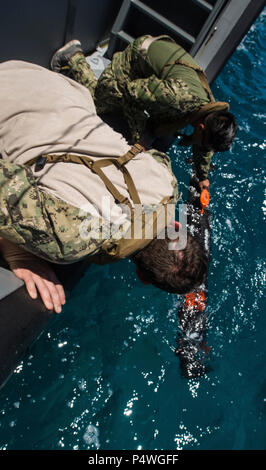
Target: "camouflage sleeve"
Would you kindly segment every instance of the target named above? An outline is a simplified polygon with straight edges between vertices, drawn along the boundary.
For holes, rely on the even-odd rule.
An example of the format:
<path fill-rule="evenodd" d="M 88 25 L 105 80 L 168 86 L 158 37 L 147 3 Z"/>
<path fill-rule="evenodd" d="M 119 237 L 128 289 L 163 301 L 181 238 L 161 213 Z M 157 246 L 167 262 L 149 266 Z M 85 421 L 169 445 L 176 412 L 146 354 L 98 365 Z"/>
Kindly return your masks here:
<path fill-rule="evenodd" d="M 186 113 L 195 111 L 201 103 L 199 98 L 189 93 L 187 85 L 180 80 L 168 79 L 170 80 L 162 80 L 153 74 L 152 76 L 135 80 L 127 83 L 125 89 L 125 100 L 129 105 L 127 108 L 126 113 L 133 134 L 137 132 L 140 134 L 143 130 L 145 123 L 143 116 L 143 111 L 146 110 L 158 122 L 176 118 L 179 113 Z"/>
<path fill-rule="evenodd" d="M 0 236 L 7 239 L 24 247 L 26 241 L 17 228 L 23 225 L 30 238 L 36 226 L 40 232 L 47 232 L 47 226 L 45 221 L 42 216 L 42 212 L 38 192 L 36 186 L 36 182 L 31 170 L 21 165 L 14 164 L 0 159 Z"/>
<path fill-rule="evenodd" d="M 151 77 L 138 79 L 126 84 L 126 91 L 129 100 L 133 100 L 139 104 L 142 108 L 147 110 L 156 114 L 165 113 L 172 113 L 175 115 L 179 112 L 187 113 L 188 112 L 192 112 L 198 109 L 200 103 L 201 103 L 199 98 L 189 92 L 187 85 L 181 80 L 167 79 L 169 80 L 163 80 L 154 75 L 150 76 Z"/>
<path fill-rule="evenodd" d="M 101 245 L 102 241 L 94 240 L 93 224 L 99 227 L 101 222 L 98 216 L 94 218 L 89 214 L 39 189 L 34 176 L 30 169 L 24 166 L 11 163 L 0 159 L 0 237 L 9 240 L 17 245 L 43 259 L 61 264 L 75 262 L 97 251 Z M 85 225 L 85 237 L 82 236 Z"/>
<path fill-rule="evenodd" d="M 194 144 L 192 148 L 195 168 L 196 174 L 200 182 L 208 178 L 208 175 L 210 167 L 211 159 L 213 155 L 213 151 L 207 151 L 203 148 L 199 146 Z"/>
<path fill-rule="evenodd" d="M 128 125 L 131 133 L 132 139 L 134 142 L 138 142 L 144 135 L 148 118 L 148 114 L 145 114 L 144 110 L 140 108 L 133 102 L 134 103 L 130 102 L 131 103 L 127 105 L 125 104 L 123 108 L 123 112 L 127 120 Z"/>

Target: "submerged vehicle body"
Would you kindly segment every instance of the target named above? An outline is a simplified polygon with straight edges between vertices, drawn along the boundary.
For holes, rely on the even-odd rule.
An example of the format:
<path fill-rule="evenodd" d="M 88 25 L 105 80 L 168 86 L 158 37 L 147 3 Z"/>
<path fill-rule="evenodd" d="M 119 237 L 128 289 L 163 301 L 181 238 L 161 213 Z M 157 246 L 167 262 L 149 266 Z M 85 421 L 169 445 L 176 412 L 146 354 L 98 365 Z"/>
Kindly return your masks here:
<path fill-rule="evenodd" d="M 183 301 L 178 310 L 178 315 L 179 327 L 177 339 L 177 347 L 175 351 L 179 358 L 182 375 L 188 378 L 192 378 L 202 376 L 208 369 L 206 358 L 210 348 L 206 345 L 207 321 L 207 317 L 208 280 L 207 275 L 204 282 L 199 288 L 192 292 L 185 295 Z M 187 204 L 187 229 L 199 243 L 203 246 L 208 262 L 210 262 L 211 242 L 211 231 L 210 210 L 208 206 L 209 198 L 209 192 L 205 201 L 201 201 L 206 189 L 201 192 L 198 186 L 198 182 L 196 177 L 192 176 L 190 182 L 188 199 Z"/>
<path fill-rule="evenodd" d="M 80 39 L 90 64 L 98 76 L 117 50 L 121 50 L 131 41 L 140 35 L 147 34 L 157 35 L 164 34 L 170 35 L 188 51 L 205 71 L 210 83 L 214 80 L 264 6 L 263 0 L 183 0 L 177 3 L 167 0 L 163 3 L 159 0 L 121 0 L 103 1 L 96 3 L 83 0 L 61 0 L 57 2 L 48 1 L 37 5 L 33 0 L 26 0 L 22 3 L 18 1 L 3 5 L 1 30 L 2 42 L 5 46 L 1 54 L 1 61 L 13 59 L 24 60 L 48 67 L 52 54 L 67 41 L 75 38 Z M 4 384 L 16 366 L 53 316 L 44 306 L 40 298 L 33 300 L 28 296 L 24 284 L 12 274 L 4 260 L 0 258 L 0 387 Z M 185 376 L 199 375 L 205 370 L 196 359 L 197 354 L 204 342 L 206 327 L 205 311 L 194 308 L 203 300 L 206 307 L 207 295 L 207 284 L 201 290 L 206 298 L 196 298 L 193 306 L 190 297 L 186 297 L 179 311 L 180 331 L 177 352 Z M 68 292 L 77 283 L 88 267 L 87 263 L 81 262 L 68 266 L 52 265 L 59 279 Z M 188 221 L 191 226 L 199 198 L 193 178 L 188 203 Z M 170 142 L 163 142 L 162 147 L 165 151 Z M 207 209 L 204 213 L 204 220 L 209 220 Z"/>

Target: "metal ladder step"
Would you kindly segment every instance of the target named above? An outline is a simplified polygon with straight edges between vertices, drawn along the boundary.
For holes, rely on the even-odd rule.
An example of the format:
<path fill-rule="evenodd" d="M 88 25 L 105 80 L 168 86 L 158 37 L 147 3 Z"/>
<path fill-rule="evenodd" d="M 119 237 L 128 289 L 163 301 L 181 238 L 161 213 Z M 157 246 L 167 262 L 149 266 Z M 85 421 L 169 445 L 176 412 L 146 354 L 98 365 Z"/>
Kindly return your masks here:
<path fill-rule="evenodd" d="M 138 10 L 141 14 L 155 22 L 163 26 L 169 34 L 180 37 L 188 43 L 191 47 L 195 42 L 195 38 L 180 27 L 176 25 L 170 21 L 158 12 L 143 3 L 139 0 L 124 0 L 116 20 L 113 26 L 111 33 L 111 37 L 107 53 L 107 57 L 111 58 L 116 49 L 117 40 L 121 39 L 126 45 L 133 41 L 135 39 L 129 34 L 125 31 L 125 24 L 132 9 Z M 208 4 L 202 0 L 196 0 L 198 2 Z"/>
<path fill-rule="evenodd" d="M 169 34 L 188 51 L 196 51 L 198 48 L 198 39 L 203 40 L 206 31 L 222 7 L 229 0 L 190 0 L 191 5 L 187 6 L 187 1 L 179 1 L 176 10 L 176 14 L 172 21 L 165 17 L 167 0 L 163 3 L 157 2 L 134 0 L 124 0 L 111 31 L 108 49 L 106 55 L 108 59 L 112 59 L 113 53 L 124 48 L 135 39 L 130 29 L 133 30 L 131 22 L 136 21 L 136 17 L 141 20 L 143 17 L 143 27 L 139 28 L 143 30 L 142 34 L 154 34 L 149 31 L 150 27 L 163 32 L 158 34 Z M 186 8 L 186 14 L 191 6 L 191 22 L 195 21 L 195 26 L 189 33 L 188 29 L 187 18 L 179 21 L 178 9 L 182 12 L 182 3 Z M 200 19 L 199 21 L 196 14 L 200 14 Z M 193 11 L 193 3 L 196 7 Z M 173 4 L 169 3 L 170 7 Z"/>

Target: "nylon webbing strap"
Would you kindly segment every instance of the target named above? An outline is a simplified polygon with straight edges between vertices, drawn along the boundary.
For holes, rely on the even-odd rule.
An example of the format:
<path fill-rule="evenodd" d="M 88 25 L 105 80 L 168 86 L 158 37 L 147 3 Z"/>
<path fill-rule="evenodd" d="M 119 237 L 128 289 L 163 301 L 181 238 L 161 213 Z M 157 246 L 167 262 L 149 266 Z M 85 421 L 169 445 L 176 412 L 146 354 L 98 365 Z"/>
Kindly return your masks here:
<path fill-rule="evenodd" d="M 137 154 L 144 150 L 144 147 L 139 144 L 135 144 L 126 154 L 116 159 L 112 158 L 109 158 L 96 161 L 93 162 L 92 169 L 94 171 L 102 178 L 104 174 L 102 171 L 100 174 L 99 170 L 103 167 L 109 166 L 110 164 L 114 164 L 118 169 L 122 171 L 127 188 L 131 198 L 134 204 L 141 204 L 141 203 L 136 187 L 132 178 L 128 170 L 125 166 L 127 162 L 134 158 Z"/>
<path fill-rule="evenodd" d="M 115 200 L 121 204 L 126 204 L 130 206 L 131 208 L 131 205 L 129 199 L 121 194 L 113 184 L 111 181 L 105 174 L 102 170 L 100 166 L 93 163 L 90 167 L 92 171 L 96 173 L 101 179 L 110 193 L 112 194 Z M 107 163 L 111 164 L 112 162 L 111 161 L 107 162 Z"/>
<path fill-rule="evenodd" d="M 120 193 L 111 181 L 102 170 L 102 168 L 109 166 L 113 163 L 123 174 L 124 180 L 131 198 L 134 204 L 141 204 L 137 189 L 129 172 L 125 165 L 139 153 L 146 149 L 139 144 L 135 144 L 125 155 L 117 158 L 107 158 L 99 160 L 94 160 L 89 157 L 72 154 L 65 154 L 59 155 L 53 154 L 43 155 L 40 157 L 36 157 L 25 163 L 25 165 L 30 166 L 36 163 L 41 159 L 42 163 L 42 168 L 47 163 L 69 162 L 84 165 L 99 176 L 108 190 L 113 196 L 115 200 L 121 204 L 127 204 L 132 210 L 132 206 L 128 198 Z"/>
<path fill-rule="evenodd" d="M 125 164 L 133 158 L 139 153 L 145 151 L 145 149 L 142 145 L 138 144 L 136 144 L 131 147 L 131 148 L 126 154 L 118 158 L 117 161 L 120 165 L 124 165 Z"/>
<path fill-rule="evenodd" d="M 135 205 L 136 204 L 141 204 L 141 203 L 136 187 L 132 178 L 127 168 L 119 163 L 116 159 L 105 159 L 105 161 L 98 162 L 94 162 L 92 166 L 92 171 L 95 171 L 100 177 L 102 177 L 103 171 L 101 175 L 102 176 L 100 176 L 99 171 L 103 167 L 110 166 L 108 165 L 114 164 L 118 169 L 122 171 L 124 179 L 125 182 L 129 193 L 131 198 Z"/>

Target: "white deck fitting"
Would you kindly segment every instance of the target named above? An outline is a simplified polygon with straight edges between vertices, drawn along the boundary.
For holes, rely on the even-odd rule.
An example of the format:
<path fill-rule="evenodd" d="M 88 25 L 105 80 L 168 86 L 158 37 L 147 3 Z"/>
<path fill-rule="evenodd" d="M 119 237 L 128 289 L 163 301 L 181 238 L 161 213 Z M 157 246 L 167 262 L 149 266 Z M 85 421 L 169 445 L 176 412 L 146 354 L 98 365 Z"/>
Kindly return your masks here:
<path fill-rule="evenodd" d="M 88 63 L 95 74 L 98 79 L 99 77 L 103 71 L 110 62 L 110 60 L 109 60 L 104 57 L 103 57 L 106 51 L 107 51 L 108 45 L 107 45 L 103 47 L 98 47 L 95 52 L 88 56 L 86 58 L 87 63 Z"/>

